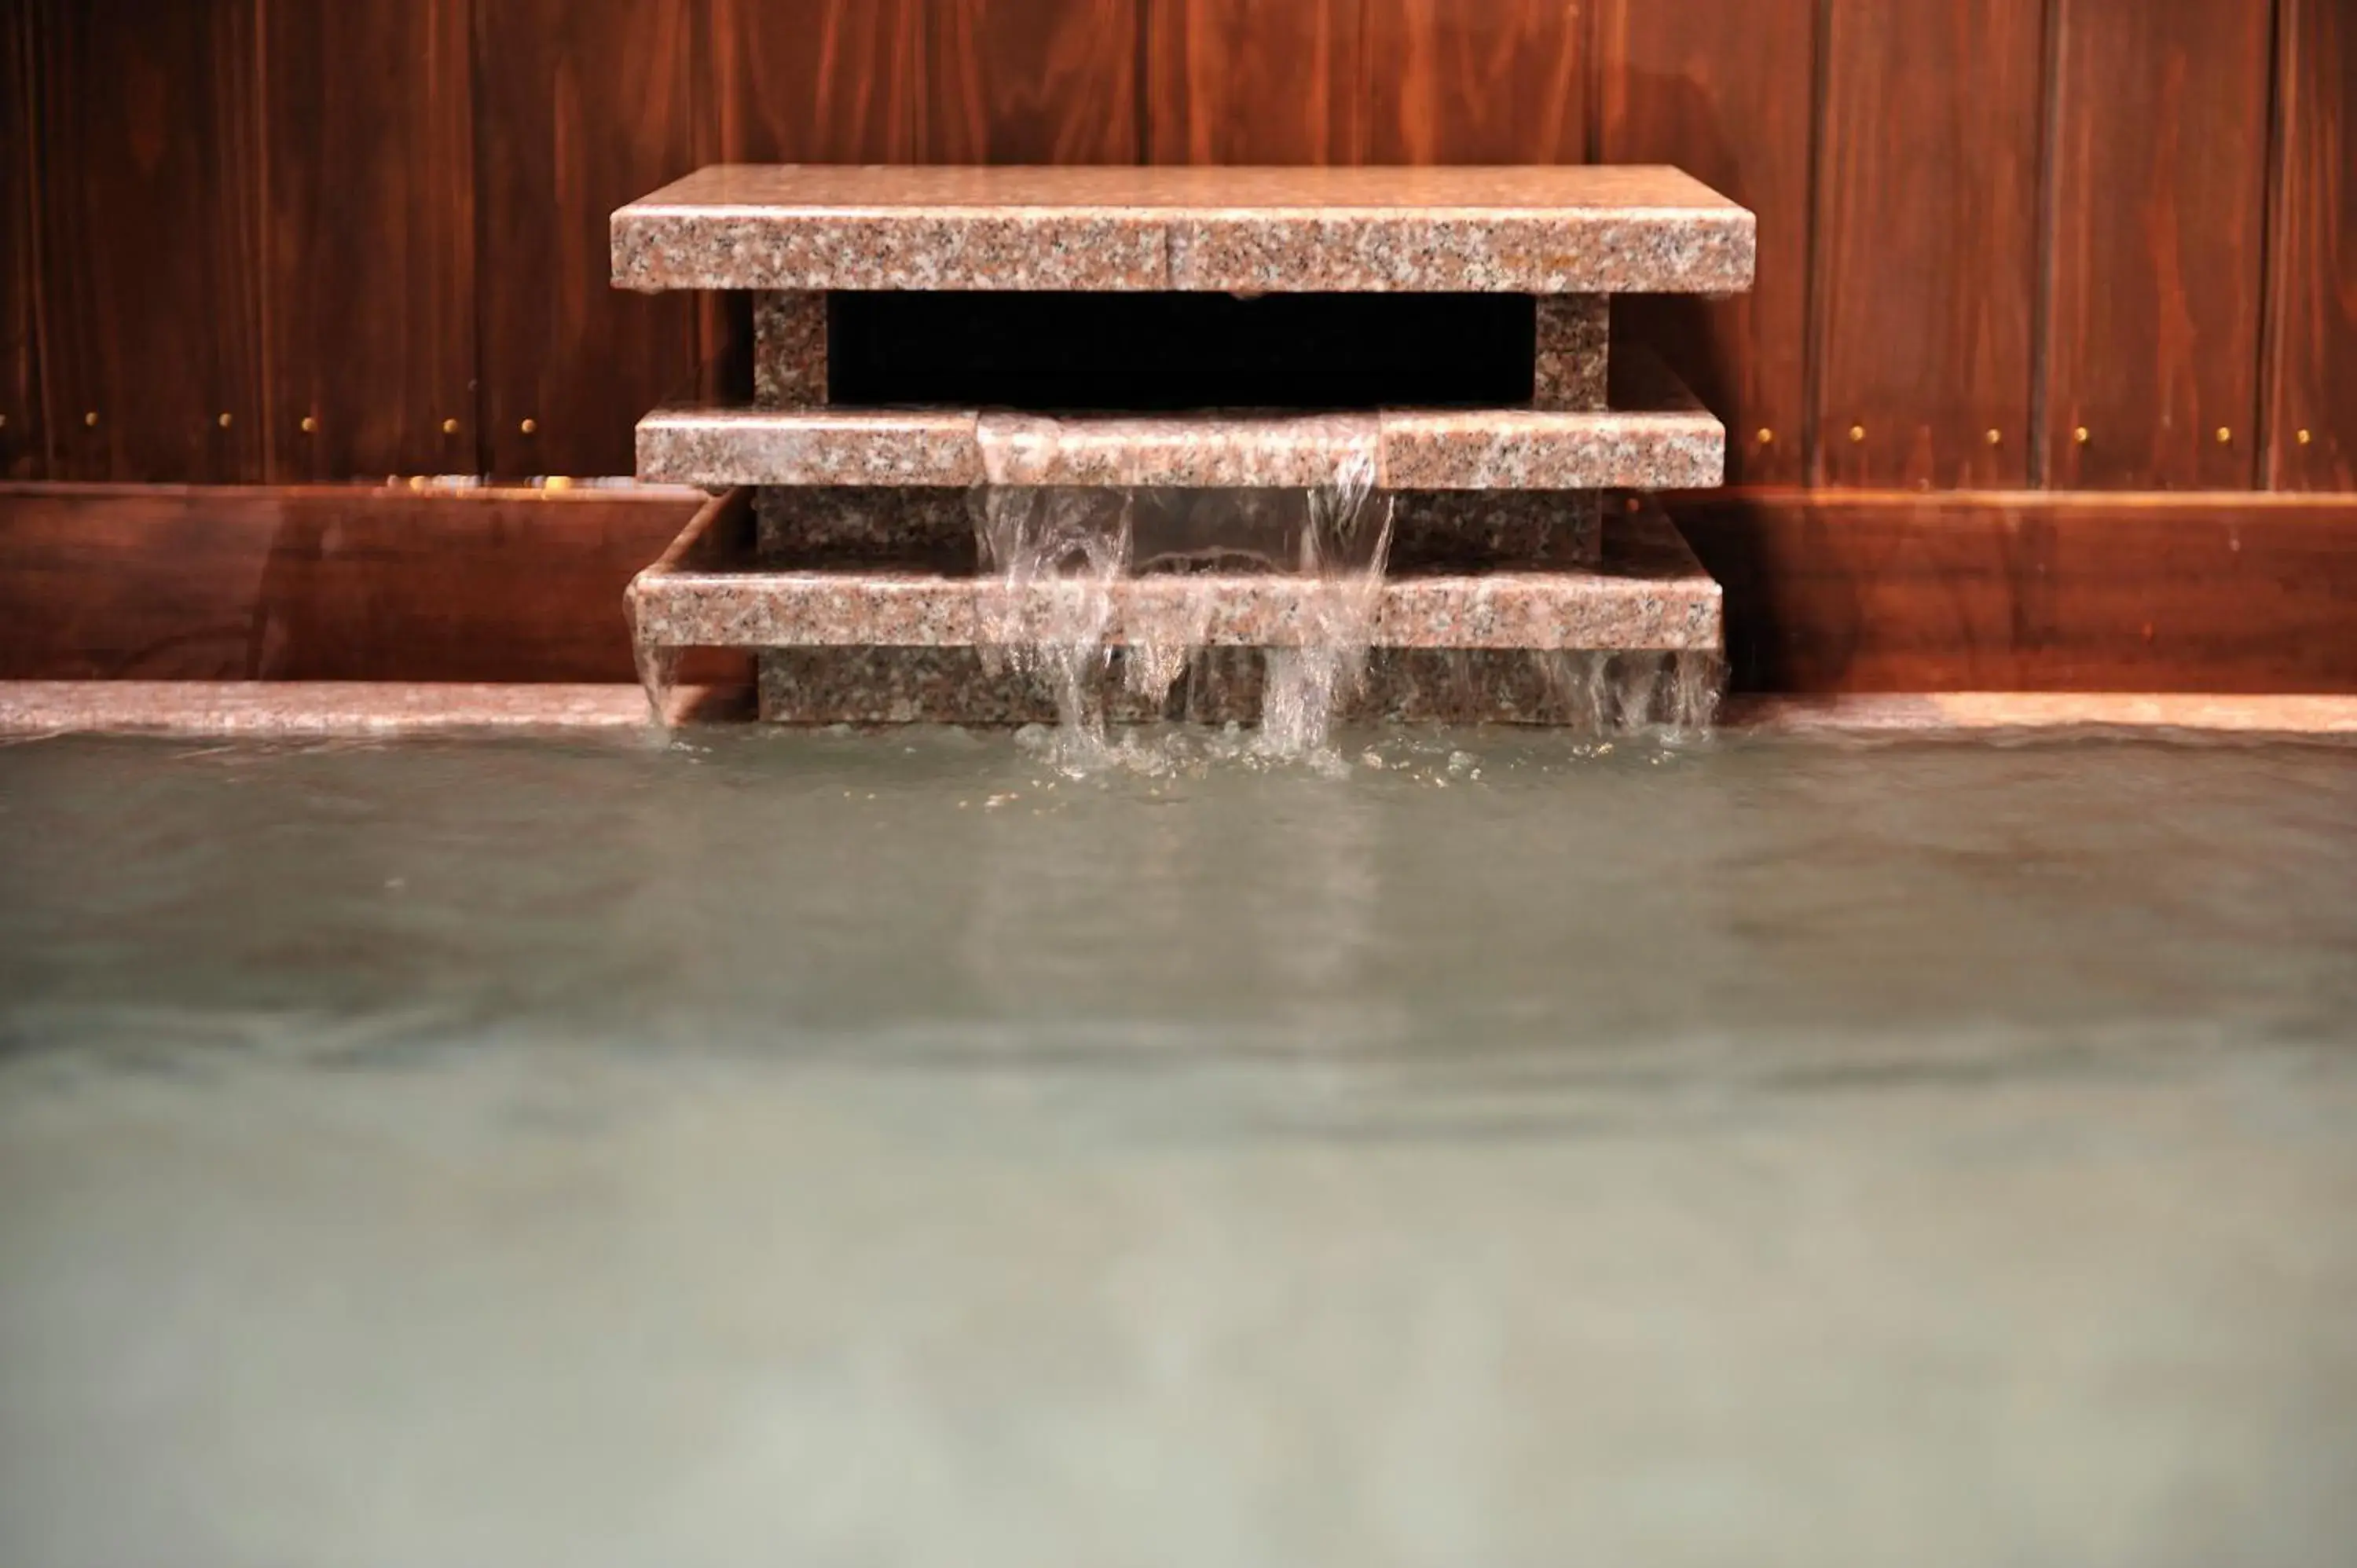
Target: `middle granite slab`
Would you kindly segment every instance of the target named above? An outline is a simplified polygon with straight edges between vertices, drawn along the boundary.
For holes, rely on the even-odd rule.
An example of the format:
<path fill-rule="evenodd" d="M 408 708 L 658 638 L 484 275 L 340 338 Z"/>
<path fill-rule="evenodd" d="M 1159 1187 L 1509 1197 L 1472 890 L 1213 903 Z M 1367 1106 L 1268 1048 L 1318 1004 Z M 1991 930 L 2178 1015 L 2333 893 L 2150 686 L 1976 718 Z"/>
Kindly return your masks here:
<path fill-rule="evenodd" d="M 1049 420 L 965 411 L 820 409 L 688 409 L 658 411 L 638 426 L 637 468 L 642 480 L 721 489 L 737 485 L 958 487 L 990 482 L 1074 487 L 1259 488 L 1318 485 L 1356 456 L 1372 461 L 1376 485 L 1400 490 L 1706 489 L 1723 481 L 1724 428 L 1680 389 L 1655 406 L 1599 412 L 1414 410 L 1312 415 L 1092 416 Z"/>

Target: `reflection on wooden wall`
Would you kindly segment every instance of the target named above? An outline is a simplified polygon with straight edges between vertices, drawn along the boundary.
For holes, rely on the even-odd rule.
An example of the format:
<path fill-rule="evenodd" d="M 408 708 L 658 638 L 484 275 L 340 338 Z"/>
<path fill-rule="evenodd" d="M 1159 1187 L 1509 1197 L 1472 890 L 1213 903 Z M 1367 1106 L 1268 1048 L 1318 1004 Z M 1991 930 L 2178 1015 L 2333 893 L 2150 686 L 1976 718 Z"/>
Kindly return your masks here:
<path fill-rule="evenodd" d="M 1760 210 L 1760 287 L 1743 301 L 1639 301 L 1626 324 L 1664 343 L 1730 424 L 1736 478 L 1756 483 L 1918 489 L 2357 489 L 2357 12 L 2344 0 L 0 0 L 0 478 L 292 482 L 414 472 L 626 472 L 632 421 L 647 406 L 725 384 L 744 326 L 725 304 L 614 295 L 604 282 L 609 209 L 707 160 L 1426 162 L 1675 160 Z"/>

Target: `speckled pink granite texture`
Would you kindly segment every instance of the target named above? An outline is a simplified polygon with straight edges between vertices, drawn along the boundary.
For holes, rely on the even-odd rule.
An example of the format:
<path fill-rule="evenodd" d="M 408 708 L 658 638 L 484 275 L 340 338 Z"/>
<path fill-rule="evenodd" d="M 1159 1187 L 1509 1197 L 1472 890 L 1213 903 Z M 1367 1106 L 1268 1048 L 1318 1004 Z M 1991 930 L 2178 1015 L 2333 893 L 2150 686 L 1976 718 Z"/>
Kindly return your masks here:
<path fill-rule="evenodd" d="M 822 407 L 828 403 L 828 306 L 824 294 L 769 292 L 756 295 L 753 307 L 755 403 L 761 408 L 778 409 Z"/>
<path fill-rule="evenodd" d="M 1711 489 L 1724 478 L 1725 437 L 1720 424 L 1679 388 L 1674 397 L 1654 406 L 1587 413 L 1508 409 L 1250 418 L 1219 414 L 1065 419 L 1027 455 L 1006 439 L 1023 416 L 992 416 L 991 446 L 1012 462 L 998 482 L 1086 486 L 1125 485 L 1226 488 L 1310 484 L 1331 478 L 1338 460 L 1351 453 L 1373 452 L 1380 485 L 1395 489 Z M 638 426 L 638 470 L 641 479 L 718 488 L 734 485 L 969 485 L 986 478 L 984 416 L 969 411 L 776 410 L 658 410 Z"/>
<path fill-rule="evenodd" d="M 1659 704 L 1661 667 L 1671 659 L 1706 661 L 1695 682 L 1714 686 L 1715 654 L 1637 652 L 1615 655 L 1536 654 L 1494 650 L 1376 649 L 1371 652 L 1359 692 L 1340 703 L 1338 716 L 1349 723 L 1473 723 L 1561 725 L 1594 730 L 1672 719 L 1666 712 L 1629 713 L 1620 705 L 1622 692 L 1645 693 Z M 1028 674 L 988 663 L 977 650 L 955 648 L 802 648 L 765 650 L 759 658 L 759 715 L 766 721 L 791 725 L 935 723 L 999 725 L 1055 722 L 1057 710 L 1053 696 Z M 1108 720 L 1120 724 L 1162 721 L 1252 725 L 1262 717 L 1265 663 L 1256 649 L 1220 648 L 1199 650 L 1161 702 L 1127 692 L 1119 650 L 1102 687 Z"/>
<path fill-rule="evenodd" d="M 654 647 L 768 648 L 830 645 L 953 647 L 1039 637 L 1071 620 L 1075 607 L 1094 592 L 1107 595 L 1106 641 L 1116 644 L 1287 646 L 1322 639 L 1350 587 L 1288 575 L 1156 575 L 1118 580 L 1103 590 L 1062 580 L 1011 588 L 990 577 L 858 567 L 801 571 L 689 570 L 659 564 L 638 576 L 630 588 L 630 613 L 640 639 Z M 1610 521 L 1605 563 L 1594 571 L 1520 571 L 1392 577 L 1381 585 L 1371 637 L 1376 646 L 1553 650 L 1690 650 L 1721 646 L 1720 592 L 1664 518 L 1649 512 Z"/>
<path fill-rule="evenodd" d="M 1541 295 L 1535 302 L 1535 346 L 1533 406 L 1552 411 L 1593 411 L 1606 408 L 1609 350 L 1609 297 L 1593 295 Z"/>
<path fill-rule="evenodd" d="M 16 737 L 91 732 L 264 739 L 397 736 L 476 730 L 643 728 L 651 718 L 644 692 L 627 684 L 492 684 L 437 682 L 0 682 L 0 734 Z M 688 686 L 672 693 L 672 721 L 733 716 L 732 693 L 718 689 Z"/>
<path fill-rule="evenodd" d="M 714 488 L 748 484 L 777 486 L 969 486 L 985 479 L 975 413 L 968 411 L 875 411 L 832 409 L 726 409 L 657 411 L 637 427 L 637 467 L 640 478 L 675 475 L 679 483 Z"/>
<path fill-rule="evenodd" d="M 1756 246 L 1754 215 L 1678 170 L 1659 166 L 1330 168 L 723 166 L 705 168 L 614 213 L 611 227 L 613 282 L 636 290 L 982 289 L 1613 293 L 1742 291 L 1752 282 Z"/>

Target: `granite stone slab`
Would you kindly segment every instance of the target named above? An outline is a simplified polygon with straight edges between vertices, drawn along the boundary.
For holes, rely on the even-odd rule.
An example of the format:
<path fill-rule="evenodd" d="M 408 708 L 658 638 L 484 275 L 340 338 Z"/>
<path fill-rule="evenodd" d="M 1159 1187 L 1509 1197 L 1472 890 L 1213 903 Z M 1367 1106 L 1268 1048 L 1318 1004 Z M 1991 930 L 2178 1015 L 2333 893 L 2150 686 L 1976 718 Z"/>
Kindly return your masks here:
<path fill-rule="evenodd" d="M 985 480 L 976 413 L 971 411 L 731 408 L 661 410 L 643 418 L 637 430 L 637 469 L 641 481 L 656 475 L 680 475 L 678 482 L 707 488 L 737 486 L 969 486 Z"/>
<path fill-rule="evenodd" d="M 1378 484 L 1396 490 L 1710 489 L 1724 478 L 1725 436 L 1717 419 L 1673 382 L 1644 406 L 1597 412 L 1389 410 L 1369 414 L 1249 417 L 1213 413 L 1147 417 L 1090 417 L 1047 422 L 961 411 L 675 409 L 651 413 L 638 427 L 639 478 L 703 487 L 891 484 L 941 487 L 985 481 L 1087 487 L 1115 485 L 1243 488 L 1324 482 L 1350 455 L 1374 453 Z"/>
<path fill-rule="evenodd" d="M 613 282 L 629 289 L 874 290 L 877 289 L 1296 292 L 1734 293 L 1750 286 L 1756 251 L 1754 215 L 1677 169 L 1656 166 L 1311 168 L 712 166 L 616 211 L 611 225 Z"/>
<path fill-rule="evenodd" d="M 1028 641 L 1075 624 L 1103 622 L 1105 640 L 1116 645 L 1285 647 L 1326 640 L 1362 587 L 1280 574 L 1146 575 L 1096 585 L 1060 580 L 1011 587 L 991 577 L 871 568 L 790 571 L 717 570 L 679 565 L 696 554 L 684 535 L 663 563 L 640 575 L 629 590 L 633 625 L 646 646 L 748 648 L 834 646 L 963 647 Z M 1665 519 L 1651 512 L 1612 520 L 1603 564 L 1596 570 L 1394 576 L 1378 588 L 1370 638 L 1373 646 L 1538 650 L 1698 650 L 1721 645 L 1720 592 Z"/>

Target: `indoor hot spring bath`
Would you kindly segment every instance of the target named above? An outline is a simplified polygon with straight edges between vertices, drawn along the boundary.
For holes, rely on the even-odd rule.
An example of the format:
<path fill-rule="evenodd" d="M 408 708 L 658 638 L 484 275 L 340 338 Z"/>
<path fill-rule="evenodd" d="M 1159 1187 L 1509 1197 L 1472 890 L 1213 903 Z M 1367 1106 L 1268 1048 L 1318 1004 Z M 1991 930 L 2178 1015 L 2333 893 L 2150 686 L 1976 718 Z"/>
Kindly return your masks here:
<path fill-rule="evenodd" d="M 2357 1535 L 2357 771 L 2347 746 L 2066 737 L 2004 745 L 1392 729 L 1338 733 L 1339 768 L 1273 763 L 1215 727 L 1140 737 L 1155 765 L 1068 777 L 1033 737 L 937 728 L 851 734 L 741 725 L 645 736 L 303 745 L 57 737 L 0 750 L 0 1561 L 23 1564 L 999 1563 L 2327 1563 Z"/>

